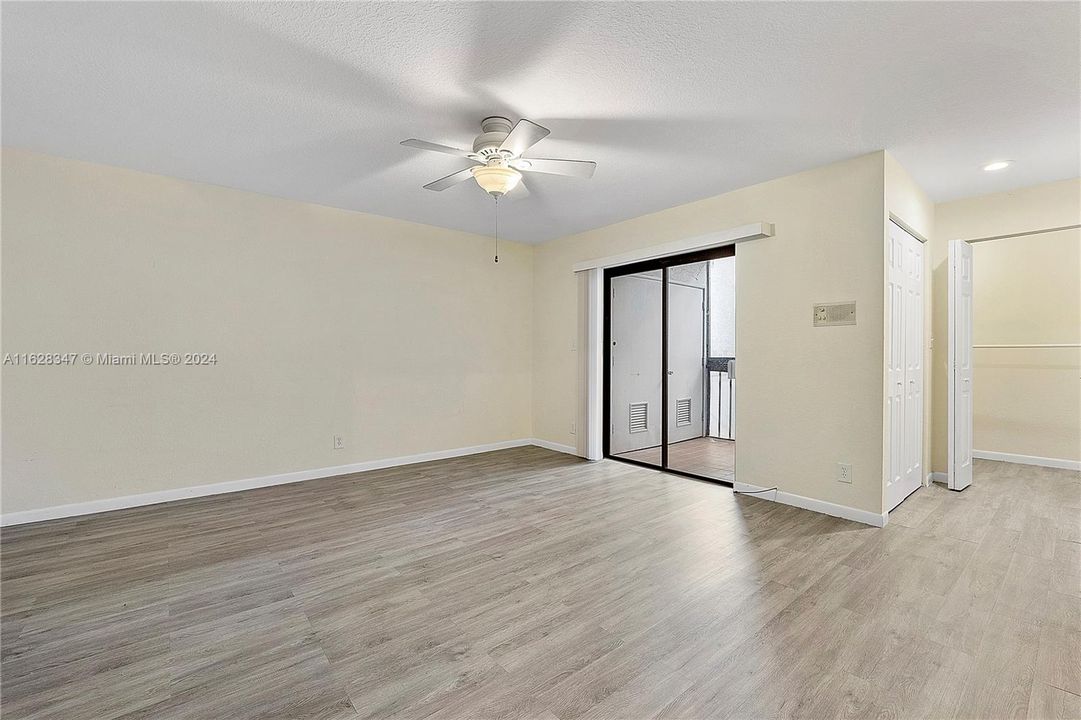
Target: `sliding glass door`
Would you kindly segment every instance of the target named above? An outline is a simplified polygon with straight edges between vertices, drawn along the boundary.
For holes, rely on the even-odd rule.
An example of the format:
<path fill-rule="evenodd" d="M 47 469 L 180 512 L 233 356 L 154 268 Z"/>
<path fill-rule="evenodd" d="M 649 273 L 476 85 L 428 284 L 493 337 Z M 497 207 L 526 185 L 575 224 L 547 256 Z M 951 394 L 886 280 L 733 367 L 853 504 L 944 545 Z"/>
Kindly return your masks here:
<path fill-rule="evenodd" d="M 609 290 L 610 318 L 610 422 L 609 451 L 613 456 L 661 467 L 662 427 L 663 416 L 662 357 L 663 270 L 656 269 L 622 275 L 611 278 Z"/>
<path fill-rule="evenodd" d="M 734 367 L 734 248 L 726 247 L 692 255 L 667 258 L 611 269 L 606 272 L 606 417 L 608 429 L 605 456 L 716 481 L 732 483 L 734 468 L 734 416 L 732 374 Z M 715 349 L 729 354 L 715 357 Z"/>

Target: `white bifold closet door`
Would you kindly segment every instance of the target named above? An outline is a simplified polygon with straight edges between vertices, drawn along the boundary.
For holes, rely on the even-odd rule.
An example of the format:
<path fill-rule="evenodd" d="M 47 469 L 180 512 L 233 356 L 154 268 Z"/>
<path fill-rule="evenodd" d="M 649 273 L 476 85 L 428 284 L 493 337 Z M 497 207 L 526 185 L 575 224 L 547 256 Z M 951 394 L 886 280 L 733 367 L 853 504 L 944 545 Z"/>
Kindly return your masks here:
<path fill-rule="evenodd" d="M 923 476 L 924 298 L 923 294 L 924 282 L 923 243 L 899 226 L 891 222 L 886 252 L 888 266 L 887 395 L 888 474 L 886 480 L 886 509 L 891 510 L 922 485 Z"/>
<path fill-rule="evenodd" d="M 948 462 L 948 487 L 953 490 L 962 490 L 971 484 L 973 472 L 972 458 L 973 440 L 973 376 L 972 353 L 973 318 L 973 247 L 963 240 L 952 240 L 949 245 L 948 352 Z"/>

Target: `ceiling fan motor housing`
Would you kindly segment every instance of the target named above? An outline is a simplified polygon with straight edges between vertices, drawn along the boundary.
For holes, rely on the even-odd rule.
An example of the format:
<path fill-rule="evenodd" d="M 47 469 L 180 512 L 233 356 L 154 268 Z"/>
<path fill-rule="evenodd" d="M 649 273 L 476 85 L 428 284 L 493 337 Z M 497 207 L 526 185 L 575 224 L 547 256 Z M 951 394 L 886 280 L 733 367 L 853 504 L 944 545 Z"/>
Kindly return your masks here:
<path fill-rule="evenodd" d="M 472 151 L 482 159 L 487 160 L 504 155 L 498 150 L 509 134 L 513 126 L 509 119 L 499 116 L 492 116 L 484 119 L 481 123 L 482 133 L 475 138 Z"/>
<path fill-rule="evenodd" d="M 547 129 L 522 117 L 516 124 L 503 116 L 487 116 L 481 123 L 481 134 L 475 138 L 469 150 L 412 138 L 401 142 L 403 146 L 468 158 L 474 165 L 422 186 L 427 190 L 442 191 L 472 177 L 483 190 L 498 198 L 520 186 L 522 171 L 530 171 L 587 178 L 592 176 L 596 164 L 588 161 L 549 159 L 526 160 L 522 155 L 551 132 Z"/>

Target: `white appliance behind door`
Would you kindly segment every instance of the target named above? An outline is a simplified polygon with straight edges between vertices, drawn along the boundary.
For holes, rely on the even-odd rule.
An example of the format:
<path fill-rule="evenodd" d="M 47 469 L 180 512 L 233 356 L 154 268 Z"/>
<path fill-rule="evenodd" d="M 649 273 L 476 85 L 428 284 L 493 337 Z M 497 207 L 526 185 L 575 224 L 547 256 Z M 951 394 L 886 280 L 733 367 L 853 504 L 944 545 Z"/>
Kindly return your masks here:
<path fill-rule="evenodd" d="M 661 445 L 662 365 L 662 286 L 659 269 L 655 278 L 633 275 L 612 278 L 610 303 L 611 335 L 610 417 L 611 421 L 609 450 L 612 455 Z"/>
<path fill-rule="evenodd" d="M 668 416 L 669 420 L 668 441 L 672 443 L 704 436 L 705 325 L 704 289 L 669 282 L 668 335 L 669 345 L 668 370 Z"/>

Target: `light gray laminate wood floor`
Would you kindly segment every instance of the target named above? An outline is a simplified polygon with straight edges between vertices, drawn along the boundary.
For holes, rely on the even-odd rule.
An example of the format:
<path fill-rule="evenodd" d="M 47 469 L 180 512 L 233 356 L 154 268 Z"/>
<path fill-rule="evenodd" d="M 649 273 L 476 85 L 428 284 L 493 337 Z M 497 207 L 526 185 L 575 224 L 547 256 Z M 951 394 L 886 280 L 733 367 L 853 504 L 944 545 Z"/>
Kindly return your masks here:
<path fill-rule="evenodd" d="M 961 717 L 1081 717 L 1081 474 L 980 461 L 974 486 L 960 495 L 938 487 L 920 490 L 899 508 L 882 531 L 745 496 L 720 487 L 612 461 L 592 464 L 535 447 L 3 530 L 2 538 L 2 712 L 4 718 L 476 718 Z"/>
<path fill-rule="evenodd" d="M 669 446 L 668 468 L 730 483 L 734 482 L 735 459 L 736 445 L 734 441 L 708 437 L 701 437 L 674 443 Z M 656 447 L 623 453 L 617 457 L 653 464 L 658 467 L 661 465 L 661 447 Z"/>

